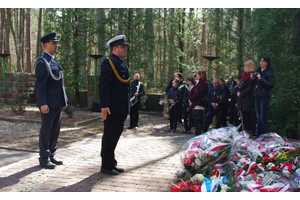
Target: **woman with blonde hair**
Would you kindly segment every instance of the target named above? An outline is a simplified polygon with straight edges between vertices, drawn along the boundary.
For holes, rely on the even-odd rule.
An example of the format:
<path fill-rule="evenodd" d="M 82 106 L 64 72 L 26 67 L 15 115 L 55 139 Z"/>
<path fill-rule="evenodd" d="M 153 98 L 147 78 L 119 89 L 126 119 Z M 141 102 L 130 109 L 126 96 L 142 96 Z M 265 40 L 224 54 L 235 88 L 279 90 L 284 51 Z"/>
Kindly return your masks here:
<path fill-rule="evenodd" d="M 244 62 L 244 71 L 241 78 L 241 83 L 238 89 L 237 98 L 238 96 L 238 102 L 237 107 L 238 105 L 238 111 L 240 111 L 242 115 L 242 129 L 251 135 L 254 136 L 255 132 L 255 125 L 256 118 L 255 120 L 254 99 L 253 95 L 254 87 L 254 82 L 250 77 L 251 73 L 252 75 L 256 69 L 255 66 L 254 62 L 251 60 L 247 60 L 249 61 Z"/>

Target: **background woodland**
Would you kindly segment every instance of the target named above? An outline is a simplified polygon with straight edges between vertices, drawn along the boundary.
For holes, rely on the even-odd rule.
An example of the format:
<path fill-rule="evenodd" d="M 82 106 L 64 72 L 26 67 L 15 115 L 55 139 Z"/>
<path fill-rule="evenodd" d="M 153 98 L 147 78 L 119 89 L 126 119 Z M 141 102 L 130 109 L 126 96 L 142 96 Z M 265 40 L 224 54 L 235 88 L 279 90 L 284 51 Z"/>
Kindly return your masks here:
<path fill-rule="evenodd" d="M 268 118 L 270 122 L 270 130 L 284 136 L 291 136 L 297 133 L 297 126 L 300 121 L 300 87 L 299 83 L 300 61 L 300 9 L 266 8 L 205 8 L 97 8 L 42 8 L 38 9 L 28 8 L 0 8 L 0 54 L 11 54 L 3 59 L 15 67 L 7 66 L 5 72 L 33 73 L 35 60 L 43 53 L 42 43 L 38 41 L 43 35 L 54 31 L 58 33 L 59 45 L 59 51 L 56 56 L 64 69 L 66 87 L 69 93 L 74 94 L 76 102 L 80 102 L 79 92 L 87 90 L 87 77 L 95 74 L 95 60 L 88 55 L 94 54 L 103 55 L 103 58 L 99 59 L 96 66 L 98 76 L 101 61 L 111 53 L 105 43 L 111 38 L 120 34 L 125 34 L 130 45 L 126 60 L 131 71 L 131 77 L 136 73 L 140 73 L 147 92 L 163 93 L 167 85 L 175 72 L 181 72 L 185 80 L 198 70 L 206 70 L 210 76 L 223 77 L 227 82 L 228 76 L 233 75 L 236 81 L 242 77 L 244 61 L 252 59 L 259 68 L 259 58 L 266 55 L 271 57 L 271 65 L 274 69 L 275 75 L 275 85 L 272 94 Z M 211 62 L 203 57 L 218 57 Z"/>

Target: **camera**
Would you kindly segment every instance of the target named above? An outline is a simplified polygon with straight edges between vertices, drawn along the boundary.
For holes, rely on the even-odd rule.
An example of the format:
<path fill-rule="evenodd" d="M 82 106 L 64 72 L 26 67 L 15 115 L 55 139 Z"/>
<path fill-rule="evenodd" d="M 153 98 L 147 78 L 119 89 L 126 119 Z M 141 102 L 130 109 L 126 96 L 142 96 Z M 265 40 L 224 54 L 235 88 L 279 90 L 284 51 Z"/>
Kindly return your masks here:
<path fill-rule="evenodd" d="M 244 87 L 244 82 L 242 80 L 238 88 L 240 90 L 242 90 Z"/>
<path fill-rule="evenodd" d="M 253 78 L 254 76 L 256 78 L 259 73 L 258 72 L 254 72 L 253 74 Z"/>

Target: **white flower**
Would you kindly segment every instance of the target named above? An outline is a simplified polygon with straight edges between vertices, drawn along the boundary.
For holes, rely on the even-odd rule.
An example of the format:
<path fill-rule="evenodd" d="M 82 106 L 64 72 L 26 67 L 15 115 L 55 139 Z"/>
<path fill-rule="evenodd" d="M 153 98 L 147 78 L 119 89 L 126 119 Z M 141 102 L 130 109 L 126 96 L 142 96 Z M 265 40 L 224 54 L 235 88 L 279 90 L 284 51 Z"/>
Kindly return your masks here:
<path fill-rule="evenodd" d="M 204 181 L 204 176 L 201 174 L 199 174 L 196 176 L 199 181 L 202 182 Z"/>
<path fill-rule="evenodd" d="M 195 163 L 197 166 L 201 166 L 202 163 L 200 159 L 198 158 L 195 159 Z"/>
<path fill-rule="evenodd" d="M 229 186 L 225 184 L 221 184 L 221 191 L 219 192 L 228 192 L 226 191 L 230 189 L 230 187 Z"/>
<path fill-rule="evenodd" d="M 270 162 L 271 163 L 267 163 L 269 164 L 265 167 L 269 170 L 274 166 L 276 166 L 274 164 Z"/>

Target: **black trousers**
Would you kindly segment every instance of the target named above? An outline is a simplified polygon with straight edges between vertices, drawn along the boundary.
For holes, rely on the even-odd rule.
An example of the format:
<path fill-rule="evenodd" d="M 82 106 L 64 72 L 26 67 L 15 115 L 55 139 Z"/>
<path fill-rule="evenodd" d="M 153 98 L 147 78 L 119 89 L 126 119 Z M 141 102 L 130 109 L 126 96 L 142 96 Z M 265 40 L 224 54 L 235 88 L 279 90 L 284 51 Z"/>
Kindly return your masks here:
<path fill-rule="evenodd" d="M 170 120 L 170 129 L 173 130 L 173 129 L 176 130 L 177 126 L 178 117 L 179 109 L 180 109 L 179 105 L 176 104 L 173 108 L 172 106 L 172 109 L 169 110 Z"/>
<path fill-rule="evenodd" d="M 238 115 L 238 111 L 235 105 L 230 105 L 230 116 L 229 123 L 235 126 L 238 126 L 239 124 L 239 119 L 238 121 L 239 116 Z"/>
<path fill-rule="evenodd" d="M 138 109 L 139 111 L 139 102 L 136 103 L 136 104 L 131 107 L 130 108 L 130 126 L 132 127 L 136 127 L 138 126 L 139 114 Z"/>
<path fill-rule="evenodd" d="M 183 109 L 184 127 L 186 131 L 191 131 L 192 115 L 192 110 L 187 111 L 187 109 L 185 106 Z"/>
<path fill-rule="evenodd" d="M 223 115 L 223 110 L 221 109 L 215 109 L 213 110 L 209 110 L 206 114 L 204 118 L 203 131 L 203 133 L 208 131 L 209 126 L 212 121 L 213 118 L 216 114 L 217 119 L 217 123 L 215 128 L 220 128 L 221 126 L 222 119 Z"/>
<path fill-rule="evenodd" d="M 127 113 L 113 113 L 107 115 L 107 119 L 105 120 L 104 121 L 104 131 L 102 139 L 101 153 L 102 161 L 102 167 L 108 170 L 112 170 L 117 164 L 117 162 L 115 158 L 115 149 L 122 133 L 124 128 L 124 121 L 125 121 L 127 117 Z"/>
<path fill-rule="evenodd" d="M 42 123 L 41 128 L 39 134 L 39 153 L 40 157 L 39 158 L 39 162 L 43 164 L 47 163 L 49 161 L 49 157 L 53 157 L 55 154 L 57 148 L 57 144 L 58 138 L 60 131 L 61 120 L 62 108 L 51 108 L 50 107 L 49 112 L 50 113 L 44 114 L 41 112 L 41 121 Z"/>

